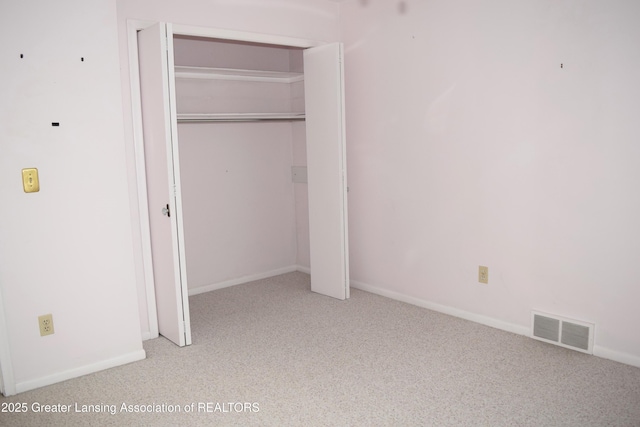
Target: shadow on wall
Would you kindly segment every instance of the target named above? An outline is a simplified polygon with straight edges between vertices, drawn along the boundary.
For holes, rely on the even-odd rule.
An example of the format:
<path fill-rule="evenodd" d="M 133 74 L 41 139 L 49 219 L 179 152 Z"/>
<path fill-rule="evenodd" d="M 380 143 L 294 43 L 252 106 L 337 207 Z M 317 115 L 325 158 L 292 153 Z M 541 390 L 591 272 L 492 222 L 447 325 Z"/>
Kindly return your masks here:
<path fill-rule="evenodd" d="M 404 1 L 399 1 L 397 7 L 398 13 L 402 15 L 407 13 L 407 8 L 408 10 L 407 3 Z M 360 0 L 360 4 L 365 7 L 368 6 L 371 0 Z"/>

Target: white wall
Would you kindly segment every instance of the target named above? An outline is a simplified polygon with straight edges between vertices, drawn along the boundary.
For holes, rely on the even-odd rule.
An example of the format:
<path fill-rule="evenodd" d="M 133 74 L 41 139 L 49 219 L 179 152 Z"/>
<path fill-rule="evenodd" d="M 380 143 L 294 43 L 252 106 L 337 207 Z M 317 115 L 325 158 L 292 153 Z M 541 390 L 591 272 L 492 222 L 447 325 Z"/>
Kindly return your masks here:
<path fill-rule="evenodd" d="M 129 64 L 127 42 L 127 20 L 162 22 L 266 34 L 318 41 L 337 41 L 339 32 L 338 3 L 328 0 L 251 0 L 221 1 L 187 0 L 179 2 L 164 0 L 160 1 L 144 0 L 133 2 L 125 0 L 117 0 L 117 8 L 120 44 L 120 56 L 123 99 L 125 114 L 125 133 L 128 164 L 128 179 L 131 187 L 135 187 L 136 178 L 134 144 L 134 129 L 131 119 L 131 91 L 129 85 Z M 143 262 L 143 231 L 138 220 L 138 198 L 135 189 L 131 194 L 131 217 L 134 228 L 134 251 L 140 308 L 140 322 L 143 336 L 147 337 L 151 335 L 148 321 Z"/>
<path fill-rule="evenodd" d="M 640 261 L 640 194 L 638 190 L 640 147 L 640 86 L 637 75 L 640 68 L 640 4 L 636 1 L 563 0 L 492 1 L 349 1 L 341 3 L 342 35 L 345 46 L 351 271 L 355 284 L 434 305 L 519 332 L 529 329 L 530 311 L 535 309 L 596 323 L 595 354 L 640 366 L 640 309 Z M 477 265 L 489 266 L 489 285 L 477 284 Z"/>
<path fill-rule="evenodd" d="M 51 1 L 28 0 L 0 3 L 0 51 L 2 62 L 0 85 L 0 199 L 3 205 L 0 227 L 0 301 L 5 320 L 3 352 L 8 351 L 12 364 L 3 359 L 3 369 L 10 369 L 6 394 L 23 391 L 108 367 L 144 358 L 140 334 L 132 244 L 120 89 L 115 2 L 107 0 L 88 2 L 79 0 Z M 25 194 L 22 189 L 21 168 L 38 167 L 41 183 L 40 193 Z M 55 335 L 39 336 L 38 315 L 53 314 Z"/>

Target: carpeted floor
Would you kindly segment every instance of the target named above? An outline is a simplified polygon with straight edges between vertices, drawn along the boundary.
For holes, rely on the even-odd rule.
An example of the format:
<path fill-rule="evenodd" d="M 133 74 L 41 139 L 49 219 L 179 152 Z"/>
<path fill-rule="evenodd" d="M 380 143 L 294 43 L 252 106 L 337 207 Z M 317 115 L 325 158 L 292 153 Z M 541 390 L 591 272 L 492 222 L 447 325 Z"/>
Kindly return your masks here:
<path fill-rule="evenodd" d="M 181 349 L 161 337 L 144 343 L 148 359 L 7 398 L 0 397 L 2 408 L 11 403 L 25 403 L 30 412 L 24 414 L 0 412 L 0 426 L 179 426 L 198 425 L 323 426 L 640 426 L 640 369 L 568 350 L 354 289 L 349 300 L 339 301 L 309 291 L 309 276 L 300 272 L 270 278 L 190 297 L 193 345 Z M 46 404 L 71 409 L 71 413 L 32 412 Z"/>

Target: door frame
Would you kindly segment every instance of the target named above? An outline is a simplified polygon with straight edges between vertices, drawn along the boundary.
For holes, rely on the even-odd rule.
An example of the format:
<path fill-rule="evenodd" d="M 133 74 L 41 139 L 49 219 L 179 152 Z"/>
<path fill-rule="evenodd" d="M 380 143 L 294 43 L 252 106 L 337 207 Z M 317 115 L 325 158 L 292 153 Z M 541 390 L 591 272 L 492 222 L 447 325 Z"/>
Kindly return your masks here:
<path fill-rule="evenodd" d="M 16 387 L 13 369 L 8 332 L 5 315 L 4 304 L 2 296 L 2 289 L 0 289 L 0 395 L 9 396 L 16 394 Z"/>
<path fill-rule="evenodd" d="M 142 114 L 138 57 L 137 32 L 157 23 L 157 21 L 137 20 L 127 20 L 127 36 L 131 106 L 131 118 L 133 130 L 134 158 L 139 218 L 141 238 L 143 270 L 144 277 L 149 328 L 149 333 L 143 332 L 143 339 L 150 339 L 159 337 L 152 259 L 151 238 L 149 220 L 149 208 L 147 200 L 147 188 L 142 119 Z M 174 35 L 203 37 L 235 41 L 277 45 L 302 48 L 308 48 L 320 46 L 327 43 L 312 40 L 283 36 L 190 25 L 172 24 Z"/>

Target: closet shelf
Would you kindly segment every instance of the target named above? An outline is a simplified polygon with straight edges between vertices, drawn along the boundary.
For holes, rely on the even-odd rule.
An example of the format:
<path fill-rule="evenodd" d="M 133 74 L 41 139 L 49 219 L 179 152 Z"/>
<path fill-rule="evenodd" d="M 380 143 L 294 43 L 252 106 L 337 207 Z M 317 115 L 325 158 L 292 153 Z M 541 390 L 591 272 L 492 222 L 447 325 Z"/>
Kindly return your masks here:
<path fill-rule="evenodd" d="M 215 122 L 231 122 L 254 121 L 292 121 L 305 120 L 305 113 L 219 113 L 203 114 L 178 114 L 177 119 L 179 123 Z"/>
<path fill-rule="evenodd" d="M 259 82 L 288 83 L 303 81 L 304 77 L 303 73 L 271 71 L 220 68 L 196 67 L 190 66 L 175 66 L 175 77 L 181 79 L 205 79 L 228 80 L 250 81 Z"/>

